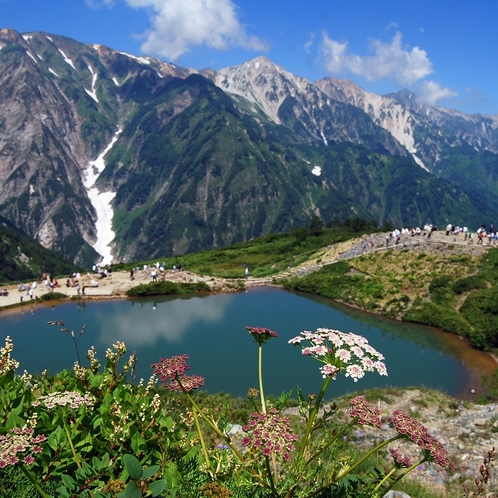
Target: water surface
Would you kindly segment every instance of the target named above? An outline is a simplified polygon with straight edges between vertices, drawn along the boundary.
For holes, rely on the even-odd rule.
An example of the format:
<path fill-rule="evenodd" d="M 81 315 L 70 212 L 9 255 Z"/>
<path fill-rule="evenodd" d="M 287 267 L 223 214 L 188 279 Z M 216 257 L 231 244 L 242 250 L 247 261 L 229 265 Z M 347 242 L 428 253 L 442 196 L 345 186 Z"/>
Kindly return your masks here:
<path fill-rule="evenodd" d="M 263 356 L 266 393 L 276 395 L 283 391 L 295 390 L 298 384 L 305 394 L 318 392 L 322 382 L 318 362 L 302 355 L 300 348 L 288 344 L 288 340 L 302 331 L 325 327 L 361 334 L 369 340 L 370 344 L 385 355 L 389 376 L 383 378 L 371 372 L 356 384 L 345 378 L 338 378 L 329 390 L 330 396 L 378 386 L 425 386 L 439 389 L 455 396 L 465 397 L 472 388 L 478 389 L 480 376 L 496 366 L 489 356 L 475 350 L 456 337 L 431 328 L 402 323 L 339 306 L 329 300 L 272 288 L 254 288 L 242 293 L 185 297 L 161 297 L 153 299 L 67 302 L 53 307 L 42 305 L 20 311 L 0 314 L 0 338 L 10 335 L 14 342 L 14 356 L 21 364 L 20 369 L 35 373 L 48 369 L 54 373 L 64 368 L 70 369 L 76 360 L 75 349 L 70 336 L 62 333 L 58 327 L 47 325 L 47 321 L 62 319 L 68 328 L 74 330 L 77 338 L 82 325 L 86 325 L 86 331 L 79 339 L 78 347 L 84 364 L 87 350 L 94 344 L 100 359 L 104 358 L 105 350 L 118 340 L 126 343 L 129 352 L 136 351 L 138 356 L 137 377 L 147 380 L 151 374 L 150 364 L 162 358 L 186 353 L 189 357 L 190 373 L 206 377 L 205 388 L 211 393 L 225 391 L 237 396 L 244 396 L 250 387 L 258 387 L 257 368 L 257 345 L 243 328 L 248 325 L 267 327 L 279 332 L 279 337 L 265 344 Z"/>

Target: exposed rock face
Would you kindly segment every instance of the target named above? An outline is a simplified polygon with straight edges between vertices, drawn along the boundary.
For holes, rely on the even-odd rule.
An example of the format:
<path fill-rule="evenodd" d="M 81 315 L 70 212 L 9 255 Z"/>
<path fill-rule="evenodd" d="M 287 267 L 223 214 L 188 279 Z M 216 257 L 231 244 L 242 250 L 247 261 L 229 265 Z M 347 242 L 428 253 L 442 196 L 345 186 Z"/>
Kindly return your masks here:
<path fill-rule="evenodd" d="M 140 259 L 210 248 L 308 224 L 314 213 L 327 220 L 357 216 L 406 225 L 453 222 L 477 223 L 498 208 L 498 116 L 474 116 L 420 104 L 415 95 L 404 92 L 383 97 L 366 92 L 351 82 L 329 78 L 313 83 L 292 74 L 263 57 L 219 71 L 185 69 L 147 56 L 138 57 L 98 45 L 85 45 L 64 37 L 42 33 L 21 34 L 2 28 L 0 36 L 0 214 L 37 240 L 79 264 L 90 265 L 99 258 L 97 226 L 101 228 L 94 202 L 84 184 L 87 166 L 104 152 L 119 129 L 119 137 L 103 158 L 104 165 L 93 187 L 110 195 L 108 233 L 116 233 L 110 249 L 114 259 Z"/>

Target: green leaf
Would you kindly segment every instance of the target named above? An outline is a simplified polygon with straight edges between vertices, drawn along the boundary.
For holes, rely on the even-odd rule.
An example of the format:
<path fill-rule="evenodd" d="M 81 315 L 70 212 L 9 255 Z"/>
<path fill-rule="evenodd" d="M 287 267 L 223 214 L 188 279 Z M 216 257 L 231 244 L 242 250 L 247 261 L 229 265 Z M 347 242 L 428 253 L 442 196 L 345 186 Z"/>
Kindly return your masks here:
<path fill-rule="evenodd" d="M 87 462 L 83 462 L 82 467 L 83 471 L 85 472 L 86 476 L 91 476 L 95 474 L 95 472 L 92 468 Z"/>
<path fill-rule="evenodd" d="M 136 453 L 140 453 L 140 452 L 145 450 L 146 448 L 146 442 L 143 436 L 138 432 L 136 432 L 133 436 L 131 442 L 131 446 L 132 450 Z"/>
<path fill-rule="evenodd" d="M 71 495 L 70 494 L 65 487 L 61 487 L 57 488 L 58 497 L 63 498 L 70 498 Z"/>
<path fill-rule="evenodd" d="M 156 474 L 160 467 L 159 465 L 152 465 L 154 466 L 150 466 L 144 469 L 142 473 L 141 479 L 145 480 Z"/>
<path fill-rule="evenodd" d="M 118 494 L 118 498 L 141 498 L 142 494 L 140 488 L 134 483 L 136 482 L 130 481 L 124 491 Z"/>
<path fill-rule="evenodd" d="M 6 426 L 9 430 L 15 427 L 22 427 L 25 423 L 25 422 L 20 416 L 13 412 L 10 412 L 7 419 Z"/>
<path fill-rule="evenodd" d="M 101 470 L 102 466 L 101 462 L 98 458 L 94 456 L 92 460 L 93 468 L 94 468 L 96 472 L 99 472 Z"/>
<path fill-rule="evenodd" d="M 151 492 L 153 497 L 159 496 L 162 493 L 166 486 L 166 481 L 163 479 L 155 481 L 148 486 L 148 490 Z"/>
<path fill-rule="evenodd" d="M 142 471 L 141 465 L 138 459 L 133 455 L 129 454 L 125 454 L 123 457 L 124 464 L 127 471 L 131 479 L 137 480 L 141 478 L 143 472 Z"/>
<path fill-rule="evenodd" d="M 70 490 L 75 488 L 76 486 L 76 481 L 70 476 L 66 474 L 63 474 L 61 477 L 64 484 L 66 488 L 70 489 Z"/>
<path fill-rule="evenodd" d="M 82 479 L 85 480 L 86 476 L 85 471 L 81 468 L 80 468 L 76 470 L 76 475 Z"/>

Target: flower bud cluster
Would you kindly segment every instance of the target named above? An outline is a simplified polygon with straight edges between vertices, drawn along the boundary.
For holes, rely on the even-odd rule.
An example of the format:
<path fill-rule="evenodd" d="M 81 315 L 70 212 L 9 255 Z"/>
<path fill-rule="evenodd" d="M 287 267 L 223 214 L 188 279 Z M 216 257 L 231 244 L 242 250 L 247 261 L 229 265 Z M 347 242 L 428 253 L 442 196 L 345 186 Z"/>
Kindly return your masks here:
<path fill-rule="evenodd" d="M 42 435 L 35 436 L 33 428 L 27 427 L 22 429 L 16 428 L 9 430 L 7 434 L 0 436 L 0 469 L 10 466 L 16 465 L 20 461 L 28 465 L 33 464 L 35 459 L 33 455 L 41 453 L 42 449 L 38 444 L 47 440 L 46 436 Z"/>
<path fill-rule="evenodd" d="M 75 375 L 78 379 L 82 381 L 85 380 L 87 374 L 87 370 L 85 367 L 81 367 L 78 362 L 75 362 L 73 368 Z"/>
<path fill-rule="evenodd" d="M 0 349 L 0 375 L 5 374 L 18 368 L 19 362 L 11 358 L 11 354 L 13 349 L 13 342 L 9 335 L 5 340 L 5 346 Z"/>
<path fill-rule="evenodd" d="M 412 466 L 412 463 L 409 457 L 403 455 L 393 448 L 389 448 L 389 452 L 390 452 L 392 457 L 393 457 L 396 468 L 408 468 Z"/>
<path fill-rule="evenodd" d="M 184 392 L 189 392 L 198 388 L 204 385 L 204 378 L 196 375 L 188 376 L 183 374 L 189 369 L 189 367 L 186 362 L 189 357 L 185 354 L 180 356 L 175 356 L 171 358 L 161 358 L 159 363 L 150 365 L 154 370 L 154 375 L 158 375 L 163 385 L 172 391 Z"/>
<path fill-rule="evenodd" d="M 271 338 L 278 337 L 277 333 L 267 328 L 257 327 L 244 327 L 248 331 L 258 344 L 262 345 Z"/>
<path fill-rule="evenodd" d="M 88 350 L 87 354 L 87 358 L 90 362 L 90 367 L 91 371 L 95 374 L 99 372 L 98 371 L 100 367 L 100 361 L 96 358 L 96 354 L 94 346 L 93 346 Z"/>
<path fill-rule="evenodd" d="M 277 410 L 272 406 L 267 414 L 261 413 L 253 412 L 247 425 L 242 428 L 248 433 L 241 440 L 243 445 L 259 450 L 265 456 L 269 456 L 274 452 L 276 456 L 280 456 L 286 461 L 290 461 L 291 455 L 295 448 L 292 442 L 298 440 L 298 436 L 294 434 L 288 418 L 279 416 Z"/>
<path fill-rule="evenodd" d="M 381 415 L 380 410 L 367 401 L 361 396 L 358 396 L 350 400 L 351 405 L 353 406 L 350 413 L 351 417 L 357 420 L 360 424 L 364 425 L 368 425 L 379 428 L 382 426 Z"/>
<path fill-rule="evenodd" d="M 362 336 L 351 333 L 346 333 L 336 330 L 320 328 L 316 332 L 304 331 L 298 336 L 291 339 L 288 343 L 301 346 L 303 355 L 312 357 L 325 365 L 319 368 L 323 378 L 329 377 L 335 380 L 338 373 L 343 372 L 346 377 L 351 377 L 355 383 L 364 376 L 366 372 L 375 372 L 387 376 L 387 369 L 383 362 L 384 356 L 368 344 L 368 340 Z M 308 347 L 303 345 L 303 341 L 309 341 Z"/>
<path fill-rule="evenodd" d="M 95 400 L 93 396 L 88 394 L 82 395 L 78 392 L 72 391 L 59 392 L 51 393 L 47 395 L 41 396 L 33 404 L 33 406 L 37 406 L 44 404 L 46 408 L 51 409 L 57 406 L 66 407 L 64 406 L 69 406 L 74 409 L 76 409 L 84 405 L 90 407 L 94 406 Z"/>
<path fill-rule="evenodd" d="M 393 412 L 392 423 L 398 433 L 404 438 L 413 442 L 423 449 L 426 458 L 431 461 L 437 463 L 443 467 L 448 467 L 452 468 L 454 466 L 450 462 L 449 453 L 439 441 L 429 434 L 428 429 L 417 421 L 404 412 L 397 410 Z"/>

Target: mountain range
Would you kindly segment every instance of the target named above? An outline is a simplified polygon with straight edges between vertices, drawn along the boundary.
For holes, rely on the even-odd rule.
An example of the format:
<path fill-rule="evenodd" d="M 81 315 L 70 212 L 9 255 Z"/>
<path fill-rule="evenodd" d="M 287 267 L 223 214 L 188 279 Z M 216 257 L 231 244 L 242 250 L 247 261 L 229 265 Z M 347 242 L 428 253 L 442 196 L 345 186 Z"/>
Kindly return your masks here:
<path fill-rule="evenodd" d="M 416 95 L 405 90 L 385 96 L 371 94 L 352 82 L 331 77 L 312 82 L 291 73 L 263 57 L 217 71 L 185 68 L 146 56 L 139 57 L 102 46 L 83 44 L 65 37 L 39 32 L 21 34 L 11 29 L 0 29 L 0 215 L 47 248 L 76 263 L 87 266 L 103 258 L 106 262 L 140 260 L 207 249 L 306 225 L 315 214 L 327 222 L 335 218 L 358 217 L 401 226 L 461 224 L 474 228 L 493 221 L 498 207 L 498 115 L 468 115 L 455 110 L 422 104 Z"/>

